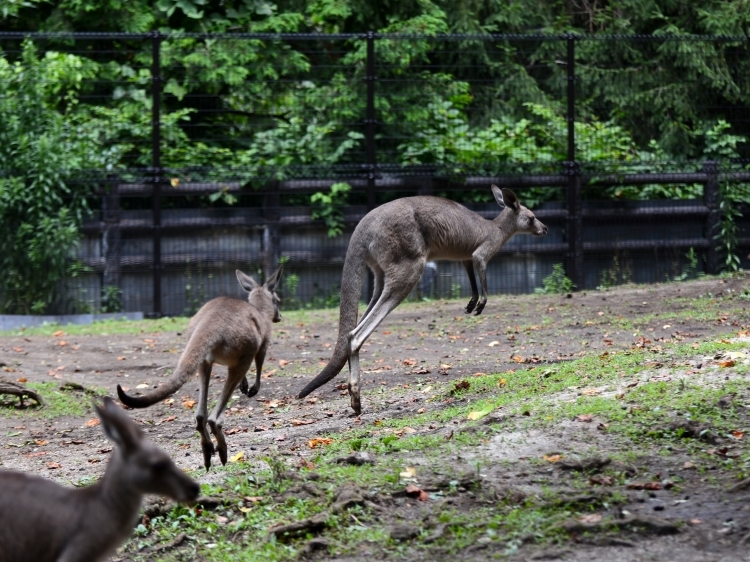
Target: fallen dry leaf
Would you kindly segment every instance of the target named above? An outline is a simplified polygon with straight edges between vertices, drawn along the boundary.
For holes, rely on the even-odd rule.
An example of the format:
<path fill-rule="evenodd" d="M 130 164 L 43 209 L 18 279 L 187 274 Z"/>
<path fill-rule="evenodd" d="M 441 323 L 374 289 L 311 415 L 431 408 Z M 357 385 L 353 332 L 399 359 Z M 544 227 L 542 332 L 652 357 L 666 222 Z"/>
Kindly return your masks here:
<path fill-rule="evenodd" d="M 48 444 L 48 441 L 46 440 L 41 439 L 37 439 L 33 442 L 38 446 L 43 446 Z"/>
<path fill-rule="evenodd" d="M 575 418 L 579 421 L 584 422 L 591 422 L 593 419 L 593 415 L 589 414 L 580 414 Z"/>
<path fill-rule="evenodd" d="M 57 345 L 60 346 L 64 346 L 68 345 L 66 341 L 60 340 L 62 341 L 59 341 Z"/>
<path fill-rule="evenodd" d="M 126 360 L 126 357 L 122 356 L 118 356 L 117 359 L 118 361 L 122 361 Z"/>
<path fill-rule="evenodd" d="M 558 454 L 554 454 L 552 455 L 543 455 L 543 460 L 553 463 L 557 462 L 563 459 L 564 458 L 562 455 Z"/>
<path fill-rule="evenodd" d="M 480 419 L 488 414 L 492 411 L 492 408 L 488 408 L 480 411 L 474 411 L 470 412 L 467 416 L 467 419 L 472 420 L 476 420 Z"/>
<path fill-rule="evenodd" d="M 185 408 L 190 409 L 191 409 L 195 406 L 197 402 L 194 400 L 187 400 L 182 403 L 182 404 Z"/>
<path fill-rule="evenodd" d="M 407 495 L 414 497 L 419 501 L 429 501 L 429 495 L 423 490 L 412 484 L 406 486 L 405 491 Z"/>
<path fill-rule="evenodd" d="M 309 448 L 315 448 L 319 446 L 323 446 L 331 444 L 334 440 L 330 438 L 326 438 L 318 437 L 319 438 L 314 438 L 308 441 Z"/>
<path fill-rule="evenodd" d="M 216 515 L 216 520 L 220 525 L 224 525 L 228 523 L 229 521 L 229 519 L 227 517 L 219 515 Z"/>
<path fill-rule="evenodd" d="M 510 357 L 514 362 L 518 363 L 522 363 L 525 362 L 525 358 L 519 355 L 514 355 Z"/>
<path fill-rule="evenodd" d="M 726 359 L 724 360 L 720 360 L 718 363 L 720 367 L 725 368 L 733 367 L 735 365 L 735 361 L 731 359 Z"/>
<path fill-rule="evenodd" d="M 149 385 L 144 383 L 143 383 L 136 385 L 136 389 L 140 389 L 149 388 Z"/>
<path fill-rule="evenodd" d="M 660 490 L 662 487 L 660 482 L 633 482 L 629 484 L 628 483 L 627 488 L 631 489 L 640 490 Z"/>
<path fill-rule="evenodd" d="M 417 364 L 417 361 L 418 360 L 409 358 L 410 359 L 407 359 L 403 360 L 403 364 L 407 366 L 413 366 Z"/>
<path fill-rule="evenodd" d="M 598 514 L 584 514 L 579 519 L 580 522 L 588 524 L 592 524 L 600 522 L 602 519 L 602 515 Z"/>
<path fill-rule="evenodd" d="M 416 469 L 412 467 L 406 467 L 403 472 L 402 472 L 398 475 L 402 478 L 414 478 L 416 475 Z"/>
<path fill-rule="evenodd" d="M 65 335 L 65 332 L 62 330 L 58 330 L 53 333 L 53 337 L 61 337 Z"/>
<path fill-rule="evenodd" d="M 60 463 L 56 462 L 47 462 L 46 465 L 47 468 L 51 470 L 62 468 L 62 466 Z"/>
<path fill-rule="evenodd" d="M 316 420 L 310 420 L 292 419 L 291 422 L 293 426 L 297 426 L 308 425 L 316 422 L 314 421 Z"/>
<path fill-rule="evenodd" d="M 23 348 L 19 347 L 13 347 L 13 351 L 16 352 L 23 352 L 24 350 Z"/>
<path fill-rule="evenodd" d="M 85 428 L 86 427 L 94 427 L 100 424 L 100 420 L 97 418 L 93 418 L 84 423 Z"/>
<path fill-rule="evenodd" d="M 498 380 L 497 386 L 502 387 L 507 385 L 507 379 L 503 378 Z"/>
<path fill-rule="evenodd" d="M 17 378 L 17 382 L 22 383 L 28 382 L 26 377 L 22 377 L 18 379 Z"/>
<path fill-rule="evenodd" d="M 287 360 L 282 359 L 278 361 L 280 368 L 284 368 L 290 362 Z"/>
<path fill-rule="evenodd" d="M 418 415 L 419 414 L 423 414 L 426 411 L 425 408 L 421 408 L 417 410 Z"/>
<path fill-rule="evenodd" d="M 277 369 L 273 369 L 261 375 L 264 378 L 269 378 L 277 372 Z"/>
<path fill-rule="evenodd" d="M 581 391 L 582 396 L 583 395 L 590 396 L 594 396 L 599 394 L 599 390 L 598 390 L 594 388 L 589 388 Z"/>
<path fill-rule="evenodd" d="M 744 435 L 744 432 L 739 430 L 734 430 L 733 432 L 732 430 L 732 435 L 737 439 L 742 439 Z"/>
<path fill-rule="evenodd" d="M 240 452 L 230 457 L 229 460 L 230 462 L 235 463 L 245 458 L 245 453 L 244 451 L 240 451 Z"/>

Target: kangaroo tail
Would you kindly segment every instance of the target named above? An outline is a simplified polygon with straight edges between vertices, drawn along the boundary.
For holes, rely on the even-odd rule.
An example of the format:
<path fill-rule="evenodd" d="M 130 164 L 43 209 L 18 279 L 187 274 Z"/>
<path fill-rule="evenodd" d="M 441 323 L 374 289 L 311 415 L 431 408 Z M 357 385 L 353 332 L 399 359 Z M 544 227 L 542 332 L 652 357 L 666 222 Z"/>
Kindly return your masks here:
<path fill-rule="evenodd" d="M 335 377 L 346 364 L 349 357 L 349 334 L 357 325 L 358 306 L 365 270 L 365 242 L 356 229 L 350 242 L 344 265 L 342 276 L 340 312 L 338 335 L 332 357 L 329 362 L 319 374 L 303 388 L 297 398 L 303 398 Z"/>
<path fill-rule="evenodd" d="M 191 353 L 190 342 L 179 362 L 175 374 L 166 381 L 167 382 L 156 389 L 142 396 L 132 396 L 127 394 L 118 383 L 117 388 L 118 397 L 123 404 L 131 408 L 145 408 L 163 400 L 177 391 L 189 380 L 190 376 L 196 372 L 201 363 L 201 354 L 197 353 Z"/>

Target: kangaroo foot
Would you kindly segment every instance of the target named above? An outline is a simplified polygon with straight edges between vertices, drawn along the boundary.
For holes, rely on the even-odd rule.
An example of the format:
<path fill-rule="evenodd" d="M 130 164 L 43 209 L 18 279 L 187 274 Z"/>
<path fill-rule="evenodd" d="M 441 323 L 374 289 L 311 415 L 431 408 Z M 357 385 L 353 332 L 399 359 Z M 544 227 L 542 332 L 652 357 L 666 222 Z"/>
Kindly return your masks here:
<path fill-rule="evenodd" d="M 362 410 L 361 407 L 361 400 L 359 395 L 351 392 L 350 389 L 350 403 L 356 417 L 360 415 Z"/>
<path fill-rule="evenodd" d="M 216 422 L 209 419 L 209 426 L 217 442 L 216 449 L 219 455 L 220 460 L 222 463 L 222 465 L 226 465 L 228 459 L 227 450 L 227 445 L 222 430 L 222 426 Z"/>
<path fill-rule="evenodd" d="M 477 298 L 472 297 L 465 309 L 466 314 L 467 313 L 471 313 L 474 309 L 475 306 L 477 302 Z"/>
<path fill-rule="evenodd" d="M 480 315 L 484 308 L 486 304 L 486 301 L 481 301 L 476 305 L 475 315 Z"/>
<path fill-rule="evenodd" d="M 202 442 L 201 444 L 203 453 L 204 461 L 204 465 L 207 471 L 210 469 L 211 463 L 211 458 L 214 453 L 214 448 L 213 443 L 209 441 L 210 442 Z"/>

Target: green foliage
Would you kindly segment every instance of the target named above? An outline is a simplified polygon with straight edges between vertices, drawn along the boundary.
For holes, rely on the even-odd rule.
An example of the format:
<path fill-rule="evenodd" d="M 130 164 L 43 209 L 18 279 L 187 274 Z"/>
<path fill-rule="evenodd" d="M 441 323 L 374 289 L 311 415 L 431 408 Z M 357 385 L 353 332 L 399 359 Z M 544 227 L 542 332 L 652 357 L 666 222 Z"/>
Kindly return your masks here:
<path fill-rule="evenodd" d="M 300 279 L 299 274 L 287 273 L 284 277 L 282 295 L 283 293 L 283 308 L 286 310 L 294 310 L 300 308 L 301 304 L 296 294 Z"/>
<path fill-rule="evenodd" d="M 107 285 L 102 288 L 101 301 L 101 313 L 117 313 L 123 311 L 123 305 L 122 298 L 123 292 L 119 287 L 112 285 Z"/>
<path fill-rule="evenodd" d="M 328 193 L 318 192 L 314 194 L 310 197 L 310 202 L 312 206 L 312 218 L 315 220 L 322 219 L 327 227 L 327 232 L 329 237 L 333 237 L 337 236 L 343 232 L 344 218 L 342 209 L 347 199 L 348 194 L 351 190 L 351 186 L 343 181 L 332 185 Z"/>
<path fill-rule="evenodd" d="M 57 296 L 63 281 L 77 276 L 83 269 L 75 258 L 79 224 L 87 211 L 85 185 L 72 183 L 69 178 L 78 170 L 106 165 L 109 157 L 96 145 L 96 130 L 68 118 L 75 106 L 75 93 L 92 69 L 86 61 L 75 56 L 50 53 L 39 59 L 33 44 L 26 42 L 21 59 L 12 64 L 0 57 L 0 82 L 4 87 L 4 95 L 0 96 L 0 161 L 4 163 L 4 175 L 0 176 L 0 235 L 6 244 L 0 259 L 0 310 L 4 313 L 45 313 L 58 303 Z M 62 92 L 65 107 L 61 112 L 55 103 Z"/>
<path fill-rule="evenodd" d="M 552 273 L 543 279 L 543 287 L 534 289 L 537 294 L 563 294 L 572 292 L 576 286 L 565 274 L 564 266 L 560 263 L 553 265 Z"/>
<path fill-rule="evenodd" d="M 684 281 L 698 277 L 704 274 L 699 269 L 699 256 L 692 246 L 685 255 L 687 262 L 684 266 L 681 274 L 673 279 L 676 281 Z"/>
<path fill-rule="evenodd" d="M 728 271 L 737 271 L 740 267 L 740 258 L 738 254 L 739 232 L 737 220 L 743 216 L 740 206 L 750 204 L 750 185 L 742 183 L 723 181 L 719 185 L 721 222 L 720 229 L 716 236 L 724 259 L 723 268 Z M 705 145 L 703 152 L 706 158 L 716 160 L 728 168 L 726 163 L 732 159 L 739 158 L 739 145 L 747 143 L 747 137 L 728 133 L 731 125 L 724 120 L 720 120 L 705 130 Z"/>

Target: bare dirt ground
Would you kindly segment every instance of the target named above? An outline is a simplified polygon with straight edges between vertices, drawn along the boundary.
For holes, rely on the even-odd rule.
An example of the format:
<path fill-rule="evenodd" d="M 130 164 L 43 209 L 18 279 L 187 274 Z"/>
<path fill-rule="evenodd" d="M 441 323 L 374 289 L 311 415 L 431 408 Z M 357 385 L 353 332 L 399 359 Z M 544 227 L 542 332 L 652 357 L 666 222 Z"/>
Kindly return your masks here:
<path fill-rule="evenodd" d="M 374 425 L 378 420 L 413 415 L 421 410 L 446 407 L 442 402 L 428 403 L 424 388 L 481 374 L 566 362 L 583 356 L 679 341 L 700 341 L 738 331 L 750 325 L 750 300 L 737 299 L 725 310 L 716 300 L 723 295 L 740 294 L 750 289 L 750 281 L 745 276 L 561 295 L 492 296 L 481 317 L 466 315 L 459 301 L 402 304 L 381 325 L 362 350 L 363 386 L 363 415 L 351 418 L 345 373 L 302 402 L 293 397 L 328 361 L 337 333 L 338 310 L 288 313 L 277 325 L 258 396 L 250 400 L 237 392 L 225 419 L 230 456 L 242 451 L 251 463 L 271 447 L 295 458 L 310 453 L 305 445 L 311 438 Z M 667 521 L 701 521 L 669 536 L 637 535 L 618 539 L 584 540 L 585 528 L 570 531 L 572 539 L 563 545 L 503 552 L 519 559 L 614 560 L 750 560 L 743 540 L 750 529 L 750 494 L 744 490 L 728 496 L 721 486 L 701 485 L 702 472 L 685 471 L 684 496 L 665 498 L 664 492 L 632 491 L 616 508 L 622 513 L 656 515 Z M 114 395 L 117 383 L 133 392 L 154 387 L 170 374 L 184 345 L 184 322 L 176 322 L 176 330 L 132 335 L 71 335 L 63 328 L 54 336 L 16 335 L 0 337 L 0 359 L 5 379 L 47 383 L 51 390 L 70 382 L 83 386 L 55 392 L 80 397 L 88 390 Z M 103 472 L 111 447 L 93 420 L 92 409 L 63 408 L 51 418 L 31 407 L 25 410 L 6 405 L 0 412 L 0 465 L 5 469 L 33 472 L 68 484 L 87 481 Z M 622 443 L 597 428 L 596 420 L 592 423 L 566 423 L 548 431 L 509 428 L 508 433 L 490 438 L 481 450 L 467 451 L 459 461 L 465 467 L 478 455 L 492 462 L 481 476 L 505 488 L 527 493 L 546 485 L 565 489 L 569 472 L 526 464 L 522 460 L 564 450 L 575 456 L 616 452 Z M 187 470 L 202 470 L 202 458 L 191 407 L 198 394 L 197 377 L 166 402 L 145 410 L 130 411 L 151 439 L 163 447 Z M 682 451 L 646 451 L 637 463 L 649 474 L 670 474 L 689 460 Z M 436 507 L 398 500 L 391 506 L 398 519 L 427 517 Z M 466 549 L 464 558 L 478 561 L 498 554 L 489 543 Z M 488 499 L 481 494 L 453 499 L 454 507 L 471 510 L 473 503 Z M 221 471 L 198 472 L 201 483 L 217 483 L 223 478 Z M 226 376 L 225 368 L 216 367 L 211 392 L 215 396 Z M 427 433 L 461 430 L 463 422 L 423 429 Z M 365 550 L 343 560 L 363 560 L 373 555 Z"/>

